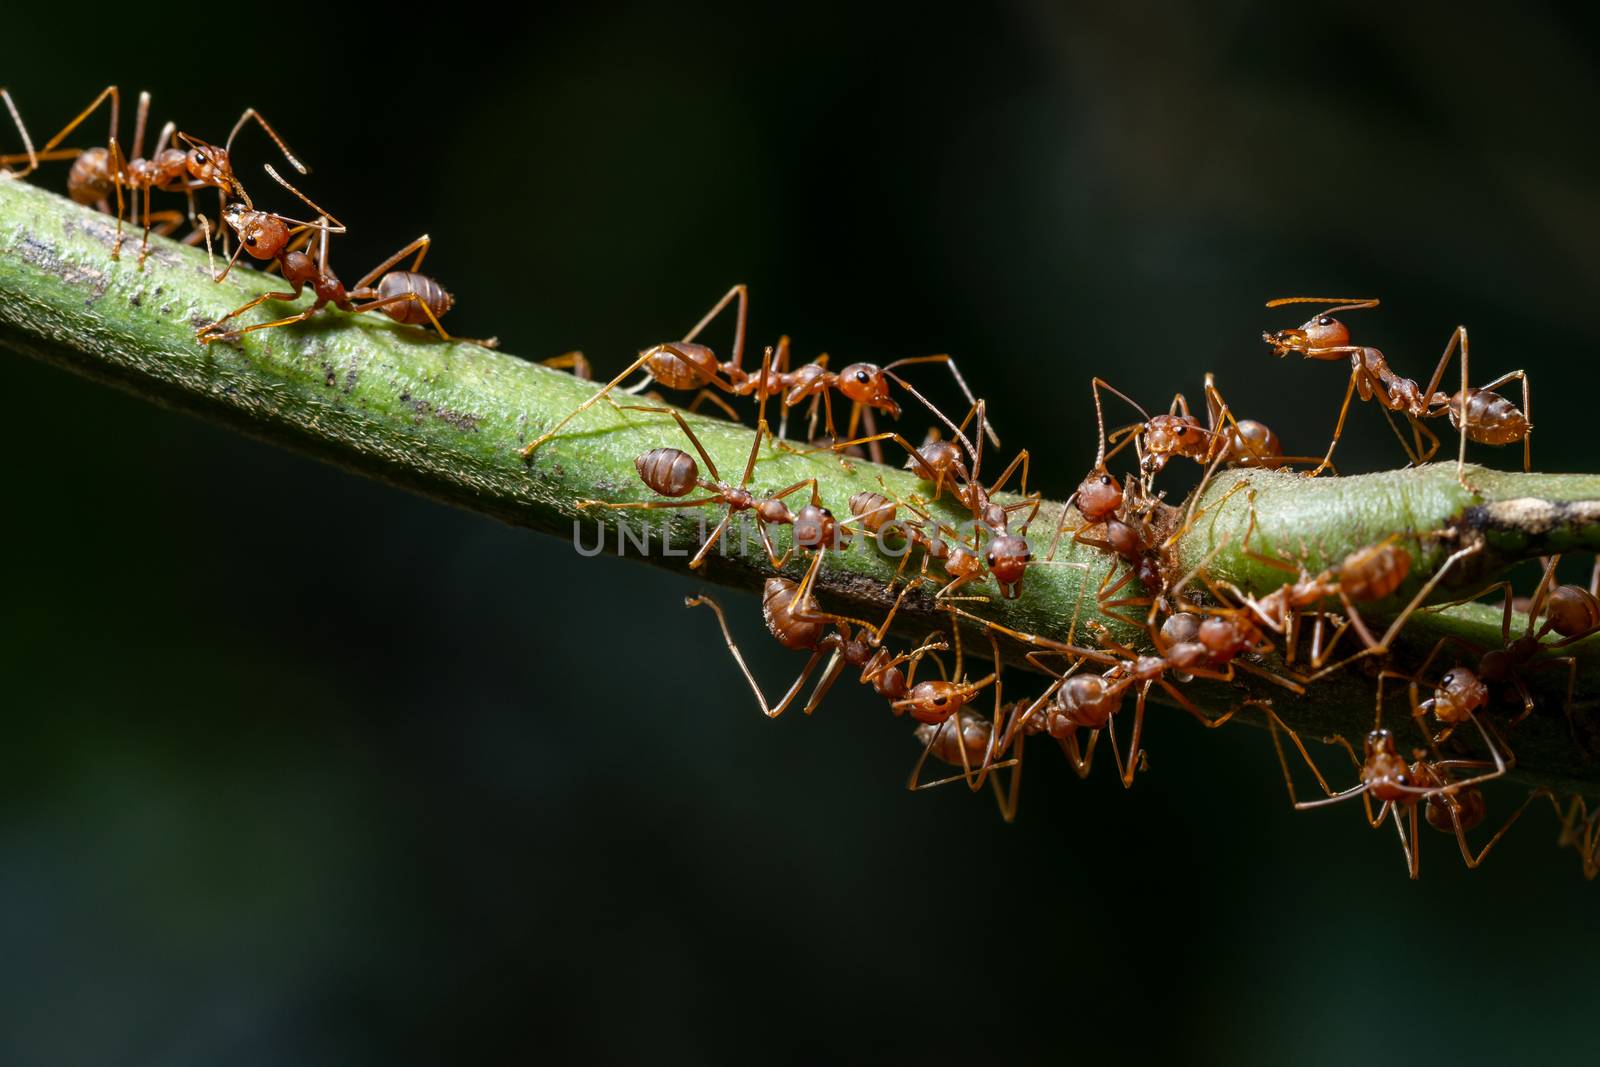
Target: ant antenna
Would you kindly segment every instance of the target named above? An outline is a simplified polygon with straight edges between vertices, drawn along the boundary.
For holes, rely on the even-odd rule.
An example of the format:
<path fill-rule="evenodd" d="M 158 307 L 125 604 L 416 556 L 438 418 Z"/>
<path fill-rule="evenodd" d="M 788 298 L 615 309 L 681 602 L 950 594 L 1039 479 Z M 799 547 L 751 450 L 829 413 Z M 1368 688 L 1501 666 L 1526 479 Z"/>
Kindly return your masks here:
<path fill-rule="evenodd" d="M 976 457 L 976 451 L 970 439 L 945 414 L 904 379 L 894 374 L 885 367 L 883 372 L 937 417 L 953 433 L 953 439 L 964 445 L 969 457 Z"/>
<path fill-rule="evenodd" d="M 231 131 L 224 146 L 224 151 L 231 151 L 232 143 L 246 122 L 252 118 L 257 122 L 279 149 L 285 158 L 301 175 L 310 174 L 309 168 L 294 155 L 280 136 L 254 108 L 247 108 L 242 114 Z"/>
<path fill-rule="evenodd" d="M 1306 303 L 1317 303 L 1338 305 L 1327 308 L 1325 313 L 1331 314 L 1339 311 L 1367 309 L 1378 307 L 1380 303 L 1379 298 L 1336 298 L 1314 297 L 1288 297 L 1269 300 L 1265 306 L 1269 308 Z"/>
<path fill-rule="evenodd" d="M 323 219 L 332 224 L 332 232 L 345 233 L 347 228 L 331 213 L 323 209 L 285 179 L 269 164 L 264 164 L 264 168 L 268 175 L 300 199 Z"/>

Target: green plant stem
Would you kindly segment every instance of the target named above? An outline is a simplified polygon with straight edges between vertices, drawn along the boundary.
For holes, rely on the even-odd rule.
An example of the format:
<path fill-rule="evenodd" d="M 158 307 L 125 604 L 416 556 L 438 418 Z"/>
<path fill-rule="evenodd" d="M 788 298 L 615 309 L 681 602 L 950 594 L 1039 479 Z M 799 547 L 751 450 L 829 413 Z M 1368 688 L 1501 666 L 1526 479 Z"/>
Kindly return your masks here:
<path fill-rule="evenodd" d="M 195 330 L 282 280 L 238 268 L 224 285 L 213 283 L 203 253 L 157 238 L 141 271 L 135 230 L 119 261 L 110 259 L 113 220 L 22 182 L 0 180 L 0 345 L 360 473 L 514 524 L 594 545 L 596 515 L 609 524 L 659 516 L 649 562 L 682 570 L 717 511 L 579 512 L 579 499 L 655 500 L 634 471 L 634 457 L 658 445 L 688 446 L 667 417 L 596 404 L 527 462 L 519 448 L 591 395 L 596 386 L 500 352 L 445 341 L 374 315 L 350 316 L 332 309 L 301 325 L 254 333 L 233 344 L 198 344 Z M 1600 545 L 1600 477 L 1509 474 L 1470 469 L 1478 495 L 1460 487 L 1452 464 L 1367 477 L 1314 479 L 1268 472 L 1228 472 L 1213 481 L 1193 529 L 1178 540 L 1169 567 L 1187 571 L 1199 564 L 1260 597 L 1287 577 L 1243 552 L 1252 507 L 1259 521 L 1249 548 L 1303 561 L 1313 572 L 1385 537 L 1398 537 L 1416 561 L 1397 597 L 1369 609 L 1375 621 L 1390 615 L 1456 548 L 1481 538 L 1482 550 L 1441 582 L 1432 600 L 1450 599 L 1479 588 L 1510 563 L 1552 550 L 1592 550 Z M 1059 641 L 1086 642 L 1085 624 L 1101 622 L 1126 641 L 1139 633 L 1099 613 L 1095 593 L 1109 565 L 1102 552 L 1071 541 L 1070 531 L 1053 563 L 1031 568 L 1020 600 L 1000 601 L 989 581 L 966 590 L 991 599 L 967 607 L 1002 625 Z M 907 471 L 765 446 L 751 485 L 768 490 L 814 476 L 825 503 L 842 517 L 851 494 L 868 489 L 906 499 L 931 492 Z M 1569 734 L 1549 671 L 1538 671 L 1539 712 L 1515 732 L 1520 775 L 1559 788 L 1590 788 L 1600 777 Z M 1359 736 L 1373 721 L 1372 680 L 1355 670 L 1329 679 L 1302 698 L 1252 679 L 1244 692 L 1272 699 L 1279 714 L 1302 733 Z M 895 560 L 860 536 L 852 549 L 831 554 L 818 580 L 819 595 L 831 611 L 877 619 L 889 608 Z M 1419 614 L 1403 633 L 1393 662 L 1414 664 L 1442 637 L 1453 636 L 1487 647 L 1500 645 L 1498 615 L 1468 607 Z M 731 537 L 703 570 L 708 582 L 754 589 L 772 572 L 757 538 Z M 737 480 L 753 442 L 749 427 L 686 415 L 725 479 Z M 1583 738 L 1600 695 L 1600 653 L 1588 641 L 1571 649 L 1581 667 L 1575 712 Z M 948 616 L 920 589 L 901 609 L 902 633 L 949 629 Z M 1062 517 L 1076 529 L 1076 513 L 1045 501 L 1032 528 L 1039 556 Z M 1244 694 L 1214 684 L 1197 689 L 1218 707 Z M 952 524 L 963 519 L 947 496 L 929 509 Z M 967 629 L 966 649 L 985 654 L 981 631 Z M 1398 700 L 1386 712 L 1402 722 L 1407 711 Z M 782 528 L 773 536 L 781 552 L 790 541 Z"/>

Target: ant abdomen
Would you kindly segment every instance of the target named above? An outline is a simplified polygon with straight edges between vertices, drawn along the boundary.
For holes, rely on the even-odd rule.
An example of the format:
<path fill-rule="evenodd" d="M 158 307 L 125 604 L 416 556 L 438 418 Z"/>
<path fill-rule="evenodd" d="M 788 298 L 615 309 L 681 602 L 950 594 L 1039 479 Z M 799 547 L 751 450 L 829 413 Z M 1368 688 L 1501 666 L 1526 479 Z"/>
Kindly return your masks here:
<path fill-rule="evenodd" d="M 1240 467 L 1266 466 L 1283 457 L 1283 448 L 1276 434 L 1264 424 L 1255 420 L 1238 420 L 1236 427 L 1228 427 L 1226 440 L 1227 458 L 1233 465 Z"/>
<path fill-rule="evenodd" d="M 77 203 L 87 206 L 94 206 L 111 194 L 113 186 L 107 149 L 97 147 L 86 150 L 75 159 L 68 174 L 68 192 L 71 199 Z"/>
<path fill-rule="evenodd" d="M 970 766 L 982 763 L 990 750 L 993 727 L 991 720 L 969 709 L 963 709 L 957 715 L 938 724 L 925 723 L 916 727 L 915 738 L 928 747 L 929 754 L 944 763 L 955 766 Z"/>
<path fill-rule="evenodd" d="M 415 295 L 416 299 L 406 300 L 397 299 L 381 308 L 382 312 L 397 322 L 415 325 L 428 325 L 432 321 L 422 305 L 432 312 L 433 318 L 441 318 L 453 305 L 453 297 L 443 286 L 429 276 L 409 271 L 391 271 L 383 276 L 377 287 L 379 300 L 397 298 L 409 293 Z"/>
<path fill-rule="evenodd" d="M 764 584 L 762 603 L 763 618 L 771 634 L 784 647 L 791 650 L 812 650 L 818 648 L 827 627 L 824 622 L 798 616 L 794 612 L 794 599 L 800 584 L 787 578 L 771 577 Z"/>
<path fill-rule="evenodd" d="M 636 457 L 636 468 L 642 480 L 652 491 L 667 497 L 682 497 L 692 491 L 698 484 L 699 473 L 696 461 L 684 451 L 670 447 L 657 447 Z"/>
<path fill-rule="evenodd" d="M 1547 628 L 1553 630 L 1562 637 L 1573 637 L 1600 628 L 1600 602 L 1587 590 L 1579 586 L 1563 585 L 1552 591 L 1546 605 Z"/>
<path fill-rule="evenodd" d="M 700 387 L 714 376 L 718 367 L 718 362 L 712 350 L 706 346 L 690 342 L 656 345 L 647 351 L 644 369 L 662 386 L 675 390 L 686 390 Z"/>
<path fill-rule="evenodd" d="M 1339 581 L 1344 592 L 1354 601 L 1374 601 L 1383 599 L 1396 591 L 1409 572 L 1412 562 L 1410 554 L 1404 549 L 1392 543 L 1382 543 L 1355 551 L 1345 558 L 1339 569 Z"/>
<path fill-rule="evenodd" d="M 871 533 L 877 533 L 894 520 L 897 505 L 882 494 L 866 491 L 855 493 L 849 500 L 849 507 L 852 514 L 858 521 L 860 526 Z"/>
<path fill-rule="evenodd" d="M 1530 428 L 1524 413 L 1510 400 L 1492 391 L 1469 388 L 1466 395 L 1466 431 L 1468 439 L 1476 443 L 1491 445 L 1504 445 L 1518 442 L 1527 436 Z M 1451 425 L 1460 431 L 1462 413 L 1461 394 L 1457 393 L 1449 399 L 1448 415 Z"/>

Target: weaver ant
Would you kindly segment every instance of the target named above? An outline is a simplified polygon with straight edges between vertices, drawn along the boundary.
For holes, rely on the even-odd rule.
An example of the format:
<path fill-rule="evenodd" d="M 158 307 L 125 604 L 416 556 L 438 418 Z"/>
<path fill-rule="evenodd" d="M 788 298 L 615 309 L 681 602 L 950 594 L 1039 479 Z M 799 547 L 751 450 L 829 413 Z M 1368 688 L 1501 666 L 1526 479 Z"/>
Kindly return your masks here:
<path fill-rule="evenodd" d="M 1009 767 L 1011 771 L 1007 785 L 1002 787 L 999 773 L 988 778 L 1003 821 L 1013 822 L 1017 813 L 1023 765 L 1023 748 L 1019 743 L 1015 756 L 1008 760 L 996 761 L 996 742 L 1000 734 L 996 719 L 986 717 L 970 708 L 963 708 L 953 716 L 939 724 L 923 723 L 915 727 L 914 736 L 923 746 L 923 752 L 909 784 L 914 791 L 932 788 L 961 781 L 971 784 L 971 767 L 975 764 L 991 773 Z M 949 766 L 961 768 L 961 773 L 928 782 L 917 781 L 922 767 L 929 756 Z M 997 721 L 1008 724 L 1028 706 L 1029 701 L 1019 701 L 1002 706 Z"/>
<path fill-rule="evenodd" d="M 1263 625 L 1286 639 L 1286 662 L 1293 663 L 1299 641 L 1297 628 L 1302 617 L 1315 611 L 1317 617 L 1313 635 L 1310 667 L 1313 673 L 1302 681 L 1308 682 L 1334 672 L 1365 656 L 1383 656 L 1409 619 L 1458 562 L 1481 551 L 1484 543 L 1478 539 L 1451 553 L 1421 587 L 1379 638 L 1370 631 L 1356 605 L 1384 601 L 1398 590 L 1412 569 L 1412 555 L 1397 543 L 1398 535 L 1351 552 L 1336 566 L 1311 576 L 1304 568 L 1248 547 L 1258 525 L 1252 490 L 1250 520 L 1240 551 L 1244 557 L 1297 576 L 1263 597 L 1255 598 L 1230 582 L 1214 580 L 1201 569 L 1201 580 L 1222 600 L 1224 589 Z M 1346 629 L 1353 629 L 1363 642 L 1363 650 L 1331 666 L 1324 666 Z M 1343 606 L 1344 618 L 1324 647 L 1322 640 L 1325 602 L 1336 599 Z"/>
<path fill-rule="evenodd" d="M 1591 814 L 1587 810 L 1587 803 L 1583 797 L 1576 795 L 1570 796 L 1567 810 L 1563 812 L 1553 793 L 1548 795 L 1562 824 L 1556 847 L 1571 847 L 1577 852 L 1580 859 L 1582 873 L 1585 880 L 1593 880 L 1600 875 L 1600 808 Z"/>
<path fill-rule="evenodd" d="M 673 409 L 658 406 L 626 405 L 623 409 L 665 414 L 673 417 L 711 474 L 709 479 L 702 477 L 694 458 L 677 448 L 665 447 L 654 448 L 636 457 L 636 468 L 647 487 L 670 500 L 614 503 L 587 499 L 578 501 L 577 508 L 602 507 L 617 510 L 654 510 L 726 505 L 724 516 L 690 562 L 691 569 L 700 567 L 713 547 L 720 542 L 736 513 L 753 512 L 758 532 L 772 568 L 782 569 L 797 549 L 819 549 L 839 545 L 849 534 L 821 502 L 816 478 L 803 479 L 773 493 L 760 497 L 748 489 L 765 435 L 764 399 L 760 419 L 741 479 L 736 485 L 722 480 L 716 465 L 683 416 Z M 790 525 L 795 529 L 791 548 L 779 558 L 767 532 L 768 525 Z M 809 487 L 811 500 L 796 513 L 784 503 L 784 498 Z M 689 500 L 679 499 L 699 489 L 712 495 Z"/>
<path fill-rule="evenodd" d="M 1390 368 L 1381 350 L 1352 344 L 1349 330 L 1333 313 L 1378 307 L 1378 299 L 1295 297 L 1268 301 L 1269 308 L 1301 303 L 1336 304 L 1296 328 L 1263 333 L 1263 338 L 1280 358 L 1295 352 L 1309 359 L 1338 360 L 1349 355 L 1351 375 L 1330 445 L 1321 465 L 1309 473 L 1314 476 L 1329 466 L 1355 393 L 1364 401 L 1375 399 L 1385 411 L 1405 413 L 1414 431 L 1411 445 L 1396 431 L 1411 463 L 1421 465 L 1434 455 L 1440 444 L 1438 437 L 1421 424 L 1420 420 L 1445 415 L 1460 434 L 1457 477 L 1462 487 L 1475 492 L 1465 479 L 1466 441 L 1492 445 L 1524 443 L 1524 471 L 1531 470 L 1531 412 L 1528 381 L 1523 369 L 1510 372 L 1479 388 L 1469 387 L 1469 338 L 1465 326 L 1456 327 L 1426 388 L 1420 388 L 1415 381 L 1401 377 Z M 1452 396 L 1437 391 L 1449 362 L 1459 346 L 1461 367 L 1460 390 Z M 1522 382 L 1521 409 L 1494 390 L 1513 381 Z M 1424 435 L 1432 442 L 1424 447 Z"/>
<path fill-rule="evenodd" d="M 791 705 L 814 673 L 825 652 L 832 658 L 802 710 L 807 716 L 817 708 L 846 666 L 860 668 L 859 681 L 890 701 L 907 700 L 913 692 L 915 667 L 926 654 L 947 648 L 942 638 L 933 638 L 908 653 L 895 655 L 880 646 L 876 639 L 859 636 L 875 629 L 869 622 L 820 611 L 810 592 L 823 555 L 819 553 L 801 581 L 778 576 L 768 577 L 763 588 L 762 614 L 769 632 L 786 649 L 811 652 L 810 658 L 786 693 L 775 704 L 768 701 L 734 641 L 721 605 L 708 595 L 698 594 L 686 598 L 686 607 L 707 606 L 715 612 L 729 650 L 755 695 L 764 716 L 776 719 Z"/>
<path fill-rule="evenodd" d="M 1103 452 L 1100 465 L 1132 442 L 1139 457 L 1139 468 L 1146 481 L 1162 471 L 1171 457 L 1184 457 L 1208 468 L 1220 464 L 1236 467 L 1275 469 L 1289 464 L 1316 462 L 1317 457 L 1285 456 L 1277 435 L 1265 424 L 1255 420 L 1236 420 L 1215 384 L 1213 373 L 1208 372 L 1203 379 L 1208 421 L 1203 427 L 1191 411 L 1183 393 L 1175 394 L 1167 412 L 1152 416 L 1140 405 L 1098 377 L 1092 380 L 1097 416 L 1101 415 L 1099 389 L 1105 389 L 1137 410 L 1144 420 L 1112 431 L 1108 440 L 1113 446 L 1108 454 Z"/>
<path fill-rule="evenodd" d="M 610 394 L 627 378 L 642 369 L 647 379 L 624 392 L 636 393 L 652 382 L 672 390 L 699 389 L 695 404 L 703 397 L 717 402 L 732 419 L 737 414 L 716 396 L 717 392 L 740 397 L 756 394 L 782 396 L 780 435 L 791 407 L 820 398 L 826 414 L 826 430 L 830 439 L 838 439 L 831 408 L 831 393 L 835 390 L 858 406 L 898 417 L 901 407 L 890 395 L 891 381 L 938 414 L 937 409 L 892 371 L 905 365 L 935 362 L 945 363 L 970 403 L 977 403 L 949 354 L 904 358 L 884 366 L 856 362 L 835 373 L 820 359 L 790 370 L 787 338 L 781 340 L 773 370 L 752 374 L 742 368 L 747 316 L 747 287 L 742 284 L 733 286 L 680 341 L 655 345 L 643 351 L 633 363 L 546 432 L 520 450 L 525 460 L 561 431 L 572 419 Z M 731 359 L 720 363 L 710 348 L 693 340 L 725 309 L 736 301 L 737 309 Z"/>
<path fill-rule="evenodd" d="M 1466 866 L 1477 868 L 1540 792 L 1534 791 L 1478 852 L 1471 850 L 1465 833 L 1481 823 L 1487 811 L 1479 786 L 1504 775 L 1509 767 L 1480 721 L 1473 719 L 1492 757 L 1492 761 L 1429 758 L 1424 750 L 1415 750 L 1410 763 L 1400 754 L 1393 734 L 1379 725 L 1366 735 L 1362 759 L 1342 736 L 1332 739 L 1344 747 L 1358 770 L 1359 784 L 1337 793 L 1330 787 L 1294 732 L 1274 716 L 1268 723 L 1293 807 L 1298 811 L 1328 806 L 1361 796 L 1368 824 L 1377 829 L 1391 816 L 1403 849 L 1410 878 L 1417 879 L 1420 869 L 1419 804 L 1425 804 L 1423 816 L 1432 828 L 1455 834 Z M 1287 732 L 1326 795 L 1321 799 L 1301 801 L 1297 798 L 1291 771 L 1277 733 L 1280 728 Z M 1457 770 L 1479 770 L 1490 767 L 1494 770 L 1463 779 L 1453 778 Z M 1371 806 L 1374 797 L 1381 803 L 1375 815 Z M 1410 829 L 1402 820 L 1402 808 Z"/>
<path fill-rule="evenodd" d="M 1545 668 L 1564 668 L 1567 673 L 1566 699 L 1562 710 L 1575 737 L 1577 733 L 1571 710 L 1579 662 L 1575 656 L 1544 656 L 1600 632 L 1600 599 L 1595 596 L 1600 579 L 1600 560 L 1592 574 L 1590 587 L 1553 584 L 1560 555 L 1549 558 L 1528 607 L 1526 628 L 1520 637 L 1512 638 L 1514 593 L 1508 581 L 1496 582 L 1481 592 L 1456 604 L 1475 600 L 1498 589 L 1504 594 L 1500 648 L 1490 649 L 1455 634 L 1442 637 L 1434 645 L 1414 676 L 1389 672 L 1403 678 L 1412 678 L 1412 689 L 1446 645 L 1457 645 L 1477 658 L 1476 672 L 1458 665 L 1445 676 L 1432 698 L 1420 710 L 1431 711 L 1446 728 L 1439 741 L 1464 718 L 1489 704 L 1488 683 L 1512 685 L 1523 706 L 1507 725 L 1514 727 L 1534 712 L 1535 701 L 1523 678 L 1524 672 Z M 1548 642 L 1543 638 L 1553 631 L 1560 639 Z M 1545 624 L 1535 629 L 1542 616 Z"/>
<path fill-rule="evenodd" d="M 359 279 L 349 290 L 331 269 L 328 248 L 328 234 L 345 232 L 343 226 L 268 167 L 268 173 L 320 214 L 317 223 L 307 223 L 251 208 L 243 197 L 229 197 L 223 217 L 240 238 L 240 249 L 261 260 L 275 260 L 292 292 L 269 292 L 256 297 L 199 330 L 196 337 L 203 345 L 219 340 L 231 342 L 248 333 L 306 321 L 330 304 L 346 313 L 355 314 L 377 311 L 402 324 L 431 325 L 442 339 L 494 348 L 499 341 L 453 337 L 443 327 L 439 319 L 454 306 L 454 297 L 434 278 L 417 272 L 432 243 L 427 234 L 414 239 Z M 222 330 L 221 324 L 267 301 L 297 301 L 309 283 L 316 300 L 299 313 L 233 330 Z M 292 237 L 313 230 L 318 232 L 317 256 L 313 257 L 291 243 Z M 416 256 L 406 270 L 391 269 L 413 252 Z"/>
<path fill-rule="evenodd" d="M 185 218 L 194 219 L 192 195 L 196 189 L 209 186 L 242 196 L 243 192 L 229 166 L 226 151 L 191 141 L 192 149 L 187 152 L 177 147 L 175 124 L 168 122 L 157 136 L 155 154 L 148 159 L 142 157 L 151 94 L 140 93 L 131 155 L 124 155 L 119 141 L 120 95 L 117 85 L 105 89 L 36 153 L 23 129 L 28 151 L 25 156 L 0 157 L 0 165 L 27 159 L 29 165 L 17 175 L 26 177 L 43 159 L 74 159 L 68 178 L 68 194 L 75 202 L 109 211 L 108 199 L 115 198 L 117 227 L 111 258 L 118 259 L 124 239 L 122 229 L 125 216 L 124 189 L 142 193 L 144 230 L 140 248 L 139 267 L 147 259 L 149 235 L 154 225 L 158 233 L 168 233 Z M 57 150 L 58 145 L 109 100 L 110 126 L 106 147 Z M 308 172 L 269 124 L 252 108 L 242 113 L 228 139 L 229 146 L 246 121 L 255 120 L 301 174 Z M 175 211 L 151 212 L 151 190 L 185 193 L 191 197 L 188 215 Z M 7 104 L 21 131 L 21 121 L 7 96 Z"/>

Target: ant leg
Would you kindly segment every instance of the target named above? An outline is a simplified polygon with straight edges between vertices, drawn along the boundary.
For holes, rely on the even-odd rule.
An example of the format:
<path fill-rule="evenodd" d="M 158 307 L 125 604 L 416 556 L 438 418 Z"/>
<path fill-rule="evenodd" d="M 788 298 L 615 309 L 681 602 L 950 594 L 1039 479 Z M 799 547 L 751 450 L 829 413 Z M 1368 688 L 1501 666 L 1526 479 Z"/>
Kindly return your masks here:
<path fill-rule="evenodd" d="M 12 98 L 7 89 L 0 87 L 0 100 L 4 103 L 21 138 L 25 151 L 23 158 L 27 160 L 27 166 L 19 171 L 12 170 L 9 164 L 17 157 L 0 157 L 0 174 L 10 177 L 25 177 L 38 168 L 40 162 L 28 131 Z"/>
<path fill-rule="evenodd" d="M 1531 472 L 1531 439 L 1532 427 L 1530 388 L 1526 373 L 1521 369 L 1503 375 L 1482 387 L 1481 391 L 1494 391 L 1513 380 L 1520 380 L 1522 389 L 1522 412 L 1528 428 L 1523 438 L 1524 448 L 1524 472 Z"/>
<path fill-rule="evenodd" d="M 977 405 L 978 401 L 959 370 L 953 358 L 948 354 L 938 354 L 927 356 L 906 358 L 894 361 L 883 368 L 886 373 L 897 367 L 936 362 L 945 363 L 969 405 Z M 988 420 L 984 420 L 981 430 L 983 435 L 988 437 L 994 447 L 1000 447 L 1000 441 Z M 938 410 L 919 396 L 922 403 L 937 414 Z"/>
<path fill-rule="evenodd" d="M 280 136 L 252 106 L 246 109 L 241 115 L 230 132 L 224 146 L 225 151 L 231 151 L 231 146 L 234 140 L 247 121 L 254 120 L 274 143 L 287 161 L 302 175 L 309 174 L 309 168 L 294 155 Z"/>
<path fill-rule="evenodd" d="M 1453 829 L 1459 845 L 1464 863 L 1470 869 L 1475 869 L 1483 863 L 1494 846 L 1517 821 L 1532 802 L 1543 794 L 1554 797 L 1547 788 L 1541 787 L 1531 791 L 1526 799 L 1475 855 L 1472 853 L 1466 839 L 1465 831 L 1461 823 L 1458 807 L 1453 804 L 1449 807 Z"/>
<path fill-rule="evenodd" d="M 1328 450 L 1318 466 L 1308 473 L 1308 477 L 1315 477 L 1331 465 L 1331 459 L 1343 429 L 1351 404 L 1358 380 L 1361 374 L 1360 368 L 1353 368 Z"/>
<path fill-rule="evenodd" d="M 38 154 L 41 157 L 53 150 L 79 125 L 93 114 L 104 101 L 110 99 L 110 131 L 108 137 L 108 145 L 116 143 L 120 114 L 120 97 L 117 86 L 113 85 L 105 89 L 82 111 L 45 144 Z"/>
<path fill-rule="evenodd" d="M 416 251 L 416 258 L 407 270 L 414 274 L 419 268 L 431 246 L 431 235 L 424 234 L 410 242 L 367 273 L 351 288 L 356 289 L 365 289 L 374 281 L 394 267 L 409 254 Z"/>
<path fill-rule="evenodd" d="M 221 339 L 231 340 L 244 333 L 256 329 L 280 325 L 290 322 L 303 320 L 298 315 L 268 324 L 261 324 L 237 331 L 225 331 L 217 329 L 222 323 L 242 314 L 267 301 L 276 301 L 285 302 L 299 299 L 303 291 L 303 286 L 292 292 L 271 292 L 258 296 L 204 327 L 197 333 L 197 338 L 202 344 Z"/>
<path fill-rule="evenodd" d="M 1140 689 L 1136 702 L 1133 723 L 1130 736 L 1128 757 L 1125 765 L 1119 758 L 1114 720 L 1107 725 L 1114 757 L 1124 788 L 1130 788 L 1141 764 L 1142 748 L 1142 733 L 1148 694 L 1152 683 L 1146 682 Z"/>
<path fill-rule="evenodd" d="M 753 674 L 747 665 L 731 634 L 722 607 L 713 599 L 701 593 L 685 598 L 686 607 L 704 606 L 709 607 L 715 612 L 727 646 L 754 693 L 764 715 L 770 719 L 775 719 L 792 703 L 816 668 L 822 654 L 822 649 L 815 650 L 790 689 L 775 706 L 769 704 Z"/>
<path fill-rule="evenodd" d="M 1270 735 L 1281 766 L 1287 791 L 1293 807 L 1298 810 L 1324 806 L 1367 793 L 1365 784 L 1338 792 L 1334 791 L 1305 747 L 1297 732 L 1284 723 L 1270 706 L 1260 706 L 1267 720 Z M 1278 735 L 1280 729 L 1287 734 L 1325 794 L 1325 799 L 1302 802 L 1298 800 L 1287 758 Z M 1361 764 L 1342 737 L 1335 740 L 1343 745 L 1358 769 Z"/>
<path fill-rule="evenodd" d="M 748 302 L 747 286 L 740 282 L 729 289 L 679 342 L 689 344 L 732 302 L 737 299 L 735 330 L 730 362 L 734 369 L 740 369 L 745 342 Z M 782 346 L 787 352 L 787 343 Z"/>
<path fill-rule="evenodd" d="M 467 343 L 487 348 L 498 348 L 498 338 L 478 339 L 455 336 L 448 333 L 440 322 L 437 316 L 422 295 L 413 290 L 387 297 L 381 297 L 363 304 L 354 305 L 351 314 L 358 314 L 383 310 L 389 306 L 408 302 L 415 303 L 422 311 L 442 340 L 457 343 Z"/>
<path fill-rule="evenodd" d="M 1372 655 L 1386 655 L 1392 642 L 1412 615 L 1457 562 L 1482 550 L 1484 542 L 1476 542 L 1452 553 L 1429 578 L 1384 633 L 1381 639 L 1374 641 L 1354 605 L 1342 590 L 1339 595 L 1351 623 L 1367 644 L 1366 648 L 1341 662 L 1318 671 L 1308 681 L 1317 679 L 1345 667 L 1357 660 Z"/>
<path fill-rule="evenodd" d="M 173 210 L 154 211 L 147 215 L 152 231 L 159 236 L 169 236 L 177 230 L 186 220 L 183 212 Z"/>
<path fill-rule="evenodd" d="M 541 365 L 557 370 L 570 369 L 574 378 L 587 381 L 592 379 L 592 367 L 582 351 L 575 350 L 539 361 Z"/>
<path fill-rule="evenodd" d="M 1417 804 L 1407 804 L 1410 826 L 1409 840 L 1402 821 L 1399 804 L 1391 806 L 1391 813 L 1402 847 L 1411 881 L 1418 879 L 1420 868 L 1420 839 L 1418 833 L 1419 826 Z"/>

